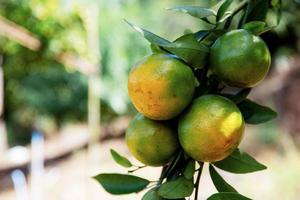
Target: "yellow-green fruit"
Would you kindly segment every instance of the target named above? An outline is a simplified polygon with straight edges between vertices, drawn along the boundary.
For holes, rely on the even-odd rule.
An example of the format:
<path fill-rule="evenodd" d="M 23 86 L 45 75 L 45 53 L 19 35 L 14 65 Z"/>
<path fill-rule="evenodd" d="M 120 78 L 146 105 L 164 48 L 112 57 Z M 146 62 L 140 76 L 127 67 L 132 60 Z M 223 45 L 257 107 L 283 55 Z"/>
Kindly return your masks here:
<path fill-rule="evenodd" d="M 176 130 L 172 129 L 166 122 L 156 121 L 147 118 L 140 114 L 137 114 L 131 122 L 126 132 L 126 141 L 129 149 L 133 156 L 141 162 L 147 165 L 152 166 L 161 166 L 167 164 L 172 158 L 176 152 L 179 146 Z"/>
<path fill-rule="evenodd" d="M 218 161 L 223 159 L 233 152 L 233 151 L 239 144 L 242 138 L 244 130 L 244 121 L 241 113 L 237 106 L 230 100 L 224 97 L 216 95 L 205 95 L 194 100 L 191 106 L 180 119 L 178 128 L 179 140 L 181 145 L 187 154 L 198 161 L 211 162 Z"/>
<path fill-rule="evenodd" d="M 211 48 L 210 59 L 210 63 L 214 74 L 218 76 L 220 80 L 224 81 L 224 83 L 230 86 L 245 88 L 249 87 L 253 87 L 259 83 L 267 75 L 270 65 L 271 60 L 270 53 L 267 46 L 263 40 L 259 37 L 252 34 L 245 30 L 234 30 L 229 32 L 218 38 Z"/>
<path fill-rule="evenodd" d="M 130 73 L 128 81 L 128 92 L 134 106 L 140 113 L 151 119 L 158 120 L 167 120 L 176 117 L 191 101 L 193 96 L 195 85 L 195 78 L 191 69 L 173 56 L 166 54 L 152 54 L 144 59 L 134 67 Z"/>

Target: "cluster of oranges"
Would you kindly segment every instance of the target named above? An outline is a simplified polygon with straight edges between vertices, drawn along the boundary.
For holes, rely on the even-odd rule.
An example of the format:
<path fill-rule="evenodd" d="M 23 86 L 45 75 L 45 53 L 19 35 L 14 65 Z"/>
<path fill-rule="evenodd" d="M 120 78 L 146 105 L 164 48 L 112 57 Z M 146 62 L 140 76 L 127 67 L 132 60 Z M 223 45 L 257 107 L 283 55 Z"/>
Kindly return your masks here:
<path fill-rule="evenodd" d="M 213 162 L 221 160 L 230 155 L 239 144 L 243 136 L 244 130 L 244 119 L 239 109 L 233 101 L 218 94 L 207 94 L 200 96 L 195 96 L 195 88 L 199 85 L 192 68 L 173 55 L 161 53 L 155 53 L 142 59 L 131 71 L 128 80 L 128 92 L 134 106 L 139 112 L 131 122 L 126 133 L 126 139 L 130 152 L 141 162 L 150 166 L 162 166 L 169 162 L 180 148 L 193 159 L 200 162 Z M 211 73 L 227 86 L 242 88 L 254 87 L 266 76 L 270 65 L 270 54 L 268 48 L 262 39 L 245 30 L 241 29 L 231 31 L 218 38 L 211 47 L 208 65 Z"/>

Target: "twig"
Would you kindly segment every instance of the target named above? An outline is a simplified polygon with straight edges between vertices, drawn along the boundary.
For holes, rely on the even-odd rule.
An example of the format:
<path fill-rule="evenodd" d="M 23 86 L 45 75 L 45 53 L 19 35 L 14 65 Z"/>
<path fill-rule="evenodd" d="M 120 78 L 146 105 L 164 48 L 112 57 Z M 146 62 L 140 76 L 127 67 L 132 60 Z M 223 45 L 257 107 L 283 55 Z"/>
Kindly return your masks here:
<path fill-rule="evenodd" d="M 132 173 L 140 169 L 147 167 L 146 165 L 142 166 L 134 166 L 138 168 L 131 170 L 129 170 L 128 173 Z"/>

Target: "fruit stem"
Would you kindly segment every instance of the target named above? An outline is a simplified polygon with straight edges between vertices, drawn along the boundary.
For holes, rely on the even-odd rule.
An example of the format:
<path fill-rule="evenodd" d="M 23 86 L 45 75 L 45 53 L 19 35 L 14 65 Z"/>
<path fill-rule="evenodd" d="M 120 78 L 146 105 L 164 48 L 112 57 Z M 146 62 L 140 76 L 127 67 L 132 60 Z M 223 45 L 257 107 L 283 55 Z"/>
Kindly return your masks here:
<path fill-rule="evenodd" d="M 197 177 L 195 184 L 195 195 L 194 200 L 197 200 L 198 198 L 198 194 L 200 179 L 202 172 L 204 164 L 204 162 L 199 162 L 200 167 L 198 172 Z"/>
<path fill-rule="evenodd" d="M 181 157 L 183 153 L 181 150 L 171 163 L 170 165 L 167 165 L 163 167 L 159 180 L 157 183 L 157 185 L 161 185 L 161 184 L 165 178 L 169 176 L 172 171 L 177 164 Z"/>
<path fill-rule="evenodd" d="M 161 184 L 163 181 L 165 177 L 166 173 L 168 170 L 169 166 L 164 166 L 162 169 L 160 177 L 157 183 L 157 186 L 161 185 Z"/>
<path fill-rule="evenodd" d="M 138 168 L 131 170 L 129 170 L 128 173 L 132 173 L 140 169 L 147 167 L 146 165 L 142 166 L 134 166 Z"/>

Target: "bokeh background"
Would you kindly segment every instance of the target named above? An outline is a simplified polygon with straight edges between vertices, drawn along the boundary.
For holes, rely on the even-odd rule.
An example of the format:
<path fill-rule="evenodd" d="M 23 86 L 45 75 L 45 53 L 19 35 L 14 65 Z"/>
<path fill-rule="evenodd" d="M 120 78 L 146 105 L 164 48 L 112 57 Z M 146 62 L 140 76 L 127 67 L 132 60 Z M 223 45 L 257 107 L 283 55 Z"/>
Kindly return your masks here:
<path fill-rule="evenodd" d="M 85 0 L 0 0 L 0 199 L 8 200 L 13 199 L 19 200 L 86 199 L 125 200 L 140 199 L 142 194 L 115 197 L 108 194 L 90 177 L 101 172 L 127 172 L 115 164 L 110 156 L 109 149 L 114 148 L 134 162 L 139 163 L 129 153 L 124 141 L 124 132 L 135 111 L 129 100 L 127 92 L 127 77 L 130 69 L 139 59 L 150 53 L 149 44 L 126 24 L 123 18 L 172 40 L 187 30 L 195 31 L 208 26 L 194 18 L 166 10 L 171 7 L 184 4 L 208 6 L 217 1 L 199 0 L 188 0 L 184 1 L 174 0 L 157 1 L 147 0 L 113 0 L 107 1 Z M 236 175 L 220 172 L 243 194 L 254 199 L 295 200 L 300 198 L 300 71 L 300 2 L 296 0 L 284 0 L 282 19 L 277 29 L 262 36 L 272 52 L 272 67 L 268 77 L 252 92 L 250 98 L 275 109 L 280 114 L 277 119 L 260 126 L 248 126 L 241 148 L 249 153 L 268 166 L 268 170 L 246 175 Z M 215 191 L 206 169 L 200 185 L 200 199 L 204 199 Z M 152 180 L 159 175 L 159 168 L 147 168 L 137 173 Z M 270 24 L 275 17 L 273 13 L 269 13 Z"/>

